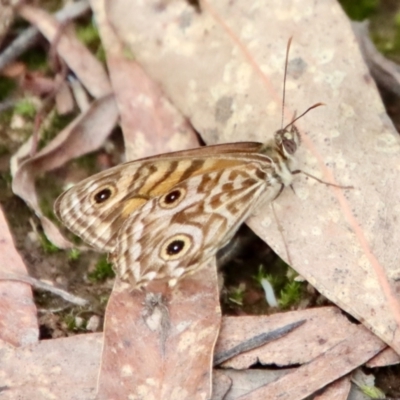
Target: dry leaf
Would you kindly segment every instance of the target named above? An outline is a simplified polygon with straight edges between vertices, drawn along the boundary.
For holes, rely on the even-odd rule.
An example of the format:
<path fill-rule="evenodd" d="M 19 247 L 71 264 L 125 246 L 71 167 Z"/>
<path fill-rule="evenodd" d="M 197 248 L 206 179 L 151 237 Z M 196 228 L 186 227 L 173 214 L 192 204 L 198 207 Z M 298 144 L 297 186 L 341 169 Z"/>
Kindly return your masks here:
<path fill-rule="evenodd" d="M 269 332 L 286 325 L 302 320 L 307 321 L 302 325 L 284 337 L 258 348 L 239 355 L 223 363 L 224 368 L 246 369 L 257 363 L 264 365 L 288 366 L 308 363 L 352 335 L 356 335 L 360 328 L 365 329 L 358 325 L 350 323 L 337 307 L 323 307 L 291 312 L 279 313 L 269 316 L 262 316 L 224 317 L 215 352 L 220 353 L 264 332 Z M 370 333 L 371 338 L 375 336 Z"/>
<path fill-rule="evenodd" d="M 0 280 L 0 335 L 2 340 L 14 346 L 21 346 L 38 342 L 39 333 L 36 315 L 37 311 L 33 300 L 32 291 L 28 284 L 17 282 L 12 282 L 5 280 Z M 0 209 L 0 276 L 12 273 L 23 275 L 27 274 L 26 266 L 17 251 L 14 245 L 12 236 L 2 210 Z"/>
<path fill-rule="evenodd" d="M 87 334 L 58 339 L 44 340 L 35 345 L 15 348 L 0 342 L 0 356 L 1 396 L 2 400 L 45 400 L 50 399 L 73 400 L 95 400 L 95 388 L 100 362 L 102 339 L 102 334 Z"/>
<path fill-rule="evenodd" d="M 265 141 L 280 127 L 281 91 L 287 38 L 293 36 L 286 87 L 286 123 L 296 109 L 300 111 L 317 102 L 324 102 L 328 105 L 311 112 L 297 123 L 303 138 L 303 146 L 298 152 L 299 168 L 331 182 L 355 186 L 352 190 L 337 189 L 300 176 L 294 184 L 295 192 L 285 191 L 274 203 L 293 267 L 324 295 L 361 321 L 400 353 L 400 309 L 397 294 L 399 290 L 397 250 L 400 234 L 395 222 L 400 216 L 399 166 L 400 140 L 384 110 L 380 97 L 363 61 L 347 18 L 336 1 L 277 2 L 268 4 L 256 3 L 250 7 L 226 1 L 201 2 L 200 11 L 186 1 L 161 3 L 156 0 L 143 2 L 118 0 L 107 3 L 107 15 L 116 32 L 129 47 L 148 74 L 158 81 L 174 103 L 188 118 L 207 143 L 247 140 Z M 265 207 L 249 223 L 253 230 L 284 258 L 288 258 L 282 236 L 269 208 Z"/>
<path fill-rule="evenodd" d="M 67 338 L 41 341 L 40 344 L 16 349 L 0 341 L 0 387 L 8 389 L 2 391 L 2 397 L 7 400 L 15 399 L 24 400 L 44 397 L 34 397 L 39 393 L 44 393 L 50 397 L 87 400 L 94 399 L 101 354 L 103 347 L 103 359 L 101 367 L 100 386 L 110 391 L 106 399 L 120 398 L 122 387 L 126 389 L 139 379 L 156 377 L 162 369 L 159 363 L 166 367 L 177 367 L 173 370 L 164 370 L 170 383 L 181 382 L 182 375 L 187 378 L 184 384 L 192 390 L 197 386 L 191 379 L 199 373 L 201 368 L 205 368 L 204 358 L 210 357 L 212 346 L 207 342 L 215 332 L 216 321 L 206 321 L 211 312 L 208 308 L 213 302 L 201 302 L 204 298 L 199 292 L 177 300 L 176 304 L 168 304 L 168 316 L 171 323 L 169 335 L 162 335 L 159 329 L 165 315 L 163 307 L 166 303 L 146 301 L 143 293 L 143 303 L 130 301 L 139 294 L 126 292 L 113 293 L 107 316 L 104 344 L 102 334 L 85 334 Z M 218 393 L 225 393 L 228 386 L 232 385 L 224 400 L 233 400 L 274 381 L 276 391 L 287 397 L 288 390 L 292 390 L 294 400 L 302 393 L 320 389 L 335 377 L 350 371 L 384 346 L 382 342 L 360 325 L 348 331 L 348 336 L 339 341 L 330 341 L 330 332 L 321 328 L 318 347 L 313 341 L 292 348 L 292 360 L 305 358 L 294 353 L 315 353 L 315 358 L 299 368 L 268 370 L 265 366 L 262 370 L 250 369 L 240 371 L 232 369 L 214 370 L 213 383 L 214 391 L 212 399 L 217 400 Z M 309 322 L 286 337 L 298 343 L 307 334 L 311 336 L 316 328 L 312 320 L 317 321 L 322 313 L 332 316 L 333 307 L 326 307 L 316 315 L 314 310 L 307 310 Z M 288 351 L 285 337 L 265 346 L 269 348 L 267 364 L 274 365 L 281 363 L 279 351 Z M 232 317 L 224 317 L 221 338 L 229 343 L 239 340 L 237 333 L 226 327 L 236 328 L 231 324 Z M 209 331 L 186 325 L 193 316 L 193 312 L 204 313 L 201 324 L 209 324 Z M 278 323 L 277 317 L 260 317 L 261 324 L 266 330 Z M 197 337 L 202 343 L 205 354 L 196 361 L 194 354 L 201 349 L 201 342 L 193 344 Z M 305 311 L 290 313 L 292 320 L 297 321 L 305 317 Z M 248 323 L 248 317 L 237 317 L 236 329 Z M 165 339 L 164 358 L 160 357 L 163 353 L 161 338 Z M 206 332 L 205 341 L 195 335 Z M 313 347 L 311 351 L 303 351 L 301 347 Z M 129 375 L 134 365 L 135 371 L 131 379 Z M 21 369 L 31 372 L 21 376 Z M 304 379 L 304 369 L 311 374 Z M 190 308 L 184 312 L 183 302 Z M 180 398 L 173 395 L 161 398 Z M 290 379 L 284 378 L 288 373 L 292 374 Z M 141 389 L 146 390 L 149 385 L 142 385 Z M 337 355 L 330 356 L 336 348 Z M 345 356 L 339 349 L 346 349 Z M 331 347 L 323 347 L 326 341 Z M 203 379 L 208 382 L 209 374 Z M 176 346 L 177 340 L 183 346 Z M 264 354 L 261 347 L 258 354 Z M 123 375 L 118 375 L 122 367 Z M 45 372 L 46 380 L 41 379 Z M 121 317 L 126 324 L 121 324 Z M 300 331 L 308 327 L 306 332 Z"/>
<path fill-rule="evenodd" d="M 145 291 L 132 291 L 131 287 L 117 280 L 107 307 L 104 332 L 104 343 L 98 391 L 98 400 L 122 399 L 130 396 L 134 398 L 188 400 L 211 398 L 212 365 L 213 351 L 220 327 L 220 318 L 219 297 L 215 263 L 211 263 L 196 273 L 182 281 L 173 289 L 154 283 L 150 284 Z"/>
<path fill-rule="evenodd" d="M 105 4 L 101 1 L 93 0 L 91 1 L 107 56 L 107 62 L 113 88 L 120 113 L 122 130 L 124 135 L 126 159 L 132 160 L 166 152 L 188 149 L 199 146 L 197 137 L 192 128 L 181 114 L 165 96 L 156 83 L 149 78 L 137 62 L 128 58 L 120 40 L 109 25 L 105 12 Z"/>
<path fill-rule="evenodd" d="M 227 370 L 223 370 L 223 374 L 229 377 L 232 382 L 232 386 L 228 393 L 224 398 L 224 400 L 236 400 L 240 397 L 262 386 L 272 382 L 291 372 L 291 369 L 257 369 L 239 370 L 229 369 Z M 215 371 L 215 375 L 218 376 L 220 372 L 219 370 Z M 265 397 L 265 399 L 274 399 L 271 397 Z"/>
<path fill-rule="evenodd" d="M 71 92 L 71 88 L 65 83 L 67 82 L 62 82 L 56 94 L 56 99 L 55 97 L 57 113 L 60 115 L 64 115 L 69 113 L 73 111 L 74 105 L 73 97 Z"/>
<path fill-rule="evenodd" d="M 388 347 L 385 349 L 371 360 L 370 359 L 366 365 L 369 368 L 373 368 L 386 366 L 390 365 L 399 364 L 400 362 L 400 357 L 392 348 Z"/>
<path fill-rule="evenodd" d="M 232 380 L 225 374 L 221 371 L 217 370 L 213 372 L 213 378 L 212 395 L 211 400 L 224 400 L 226 397 L 227 392 L 231 390 L 232 384 Z"/>
<path fill-rule="evenodd" d="M 323 392 L 315 397 L 314 400 L 347 400 L 349 397 L 349 395 L 351 388 L 350 376 L 346 376 L 329 385 Z"/>
<path fill-rule="evenodd" d="M 262 398 L 267 398 L 285 400 L 300 400 L 305 398 L 335 380 L 347 374 L 358 366 L 363 364 L 385 347 L 383 342 L 364 328 L 357 330 L 355 334 L 349 336 L 344 340 L 338 343 L 308 364 L 305 364 L 289 373 L 278 380 L 244 395 L 239 399 L 248 400 L 258 400 Z"/>

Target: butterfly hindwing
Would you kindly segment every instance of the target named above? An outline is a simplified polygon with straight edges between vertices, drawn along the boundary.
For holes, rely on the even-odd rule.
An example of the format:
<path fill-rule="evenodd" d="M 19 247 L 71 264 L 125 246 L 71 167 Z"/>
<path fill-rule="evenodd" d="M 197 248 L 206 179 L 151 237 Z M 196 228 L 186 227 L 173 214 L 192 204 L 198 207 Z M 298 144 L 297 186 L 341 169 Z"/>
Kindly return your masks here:
<path fill-rule="evenodd" d="M 151 199 L 129 216 L 120 229 L 113 257 L 118 274 L 125 280 L 129 280 L 135 286 L 143 286 L 154 278 L 174 281 L 196 269 L 225 245 L 239 226 L 249 215 L 261 193 L 265 191 L 268 185 L 267 174 L 263 169 L 267 164 L 256 162 L 249 162 L 244 165 L 235 166 L 221 170 L 215 170 L 190 177 L 176 185 L 163 195 Z"/>

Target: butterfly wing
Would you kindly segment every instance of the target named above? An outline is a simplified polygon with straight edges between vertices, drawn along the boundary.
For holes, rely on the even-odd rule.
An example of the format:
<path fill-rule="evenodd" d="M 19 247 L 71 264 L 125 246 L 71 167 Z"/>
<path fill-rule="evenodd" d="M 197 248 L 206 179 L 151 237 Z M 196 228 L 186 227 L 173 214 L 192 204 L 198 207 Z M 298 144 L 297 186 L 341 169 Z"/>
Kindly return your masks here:
<path fill-rule="evenodd" d="M 181 181 L 212 171 L 218 171 L 245 163 L 252 155 L 256 156 L 262 144 L 251 142 L 244 142 L 205 147 L 151 157 L 122 164 L 97 174 L 84 180 L 62 194 L 55 202 L 55 212 L 59 219 L 74 233 L 95 248 L 101 251 L 111 252 L 114 248 L 119 230 L 126 219 L 148 201 L 165 193 Z"/>
<path fill-rule="evenodd" d="M 173 283 L 183 276 L 195 270 L 227 243 L 243 221 L 248 217 L 262 193 L 270 186 L 268 179 L 271 166 L 264 158 L 262 161 L 253 159 L 239 165 L 217 170 L 212 170 L 188 178 L 180 182 L 162 195 L 151 199 L 129 216 L 119 231 L 113 258 L 115 269 L 122 279 L 130 281 L 134 287 L 144 286 L 153 279 L 164 279 Z M 275 194 L 274 189 L 279 189 L 279 186 L 271 189 L 271 196 Z"/>

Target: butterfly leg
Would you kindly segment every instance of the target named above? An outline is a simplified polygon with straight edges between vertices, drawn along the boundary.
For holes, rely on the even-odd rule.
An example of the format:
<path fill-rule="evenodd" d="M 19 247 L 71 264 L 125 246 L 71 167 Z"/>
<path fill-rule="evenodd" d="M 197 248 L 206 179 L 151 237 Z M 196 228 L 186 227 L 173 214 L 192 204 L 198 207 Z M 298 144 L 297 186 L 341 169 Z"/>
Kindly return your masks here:
<path fill-rule="evenodd" d="M 276 196 L 274 197 L 272 201 L 275 201 L 281 194 L 282 193 L 285 186 L 283 183 L 282 183 L 280 188 Z"/>

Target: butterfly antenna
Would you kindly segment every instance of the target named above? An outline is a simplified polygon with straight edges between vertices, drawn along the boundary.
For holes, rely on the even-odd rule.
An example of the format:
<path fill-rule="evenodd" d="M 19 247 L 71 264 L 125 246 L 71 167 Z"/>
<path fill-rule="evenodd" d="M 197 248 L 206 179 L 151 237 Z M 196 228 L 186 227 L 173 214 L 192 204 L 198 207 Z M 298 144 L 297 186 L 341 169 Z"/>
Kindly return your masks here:
<path fill-rule="evenodd" d="M 288 64 L 288 60 L 290 48 L 292 40 L 292 37 L 290 37 L 287 44 L 286 55 L 285 60 L 284 73 L 283 86 L 282 101 L 282 105 L 281 124 L 281 128 L 283 127 L 284 115 L 285 102 L 286 92 L 286 83 Z"/>
<path fill-rule="evenodd" d="M 320 102 L 311 106 L 300 115 L 294 118 L 290 123 L 285 126 L 282 130 L 286 130 L 289 126 L 293 125 L 295 122 L 301 118 L 311 110 L 320 106 L 324 106 L 326 104 L 324 103 Z"/>

